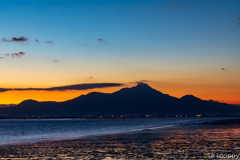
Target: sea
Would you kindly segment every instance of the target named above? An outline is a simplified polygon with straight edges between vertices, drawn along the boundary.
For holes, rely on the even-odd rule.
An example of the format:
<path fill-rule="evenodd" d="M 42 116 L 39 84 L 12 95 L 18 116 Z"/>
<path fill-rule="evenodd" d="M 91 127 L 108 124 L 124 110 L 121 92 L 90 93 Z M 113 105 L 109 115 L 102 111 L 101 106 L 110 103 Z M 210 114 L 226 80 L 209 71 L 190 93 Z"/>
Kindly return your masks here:
<path fill-rule="evenodd" d="M 170 127 L 173 127 L 179 124 L 186 123 L 201 123 L 207 121 L 211 121 L 230 118 L 228 117 L 169 117 L 153 118 L 147 117 L 145 118 L 137 118 L 115 119 L 90 119 L 78 118 L 40 119 L 0 119 L 0 145 L 5 145 L 19 143 L 23 143 L 43 141 L 54 140 L 59 140 L 75 138 L 80 138 L 86 136 L 105 134 L 111 134 L 123 132 L 131 132 L 144 130 L 149 129 L 158 129 Z"/>

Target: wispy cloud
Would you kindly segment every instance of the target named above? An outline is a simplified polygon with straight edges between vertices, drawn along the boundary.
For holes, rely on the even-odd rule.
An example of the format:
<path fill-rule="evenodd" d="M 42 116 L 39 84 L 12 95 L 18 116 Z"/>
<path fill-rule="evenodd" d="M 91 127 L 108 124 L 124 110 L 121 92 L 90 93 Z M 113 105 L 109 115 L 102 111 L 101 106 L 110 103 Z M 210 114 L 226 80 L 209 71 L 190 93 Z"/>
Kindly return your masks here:
<path fill-rule="evenodd" d="M 97 41 L 102 42 L 109 42 L 101 38 L 98 38 Z"/>
<path fill-rule="evenodd" d="M 13 91 L 13 90 L 16 91 L 24 91 L 28 90 L 43 91 L 58 91 L 75 90 L 86 90 L 90 89 L 99 88 L 112 87 L 121 86 L 125 84 L 117 83 L 86 83 L 84 84 L 69 85 L 56 87 L 46 88 L 0 88 L 0 92 Z"/>
<path fill-rule="evenodd" d="M 2 38 L 2 41 L 0 42 L 24 42 L 28 41 L 28 38 L 21 36 L 23 37 L 16 38 L 18 37 L 12 37 L 12 39 L 10 39 Z"/>
<path fill-rule="evenodd" d="M 0 108 L 12 107 L 16 106 L 16 104 L 0 104 Z"/>
<path fill-rule="evenodd" d="M 98 38 L 97 41 L 104 43 L 110 43 L 110 42 L 104 39 L 100 38 Z"/>
<path fill-rule="evenodd" d="M 7 56 L 12 56 L 13 58 L 16 57 L 21 57 L 25 55 L 25 52 L 17 52 L 19 53 L 15 53 L 9 54 L 10 53 L 4 54 L 0 54 L 0 55 Z M 2 58 L 4 58 L 3 56 Z"/>
<path fill-rule="evenodd" d="M 48 41 L 45 41 L 45 43 L 50 44 L 54 44 L 54 42 L 50 40 L 46 40 Z"/>
<path fill-rule="evenodd" d="M 106 41 L 100 38 L 98 38 L 97 41 L 105 42 L 103 41 Z"/>
<path fill-rule="evenodd" d="M 4 59 L 4 57 L 0 57 L 0 59 Z"/>
<path fill-rule="evenodd" d="M 222 71 L 227 71 L 227 69 L 225 68 L 221 68 Z"/>
<path fill-rule="evenodd" d="M 53 59 L 53 62 L 59 62 L 59 60 Z"/>
<path fill-rule="evenodd" d="M 17 56 L 15 57 L 21 57 L 25 55 L 25 53 L 24 52 L 20 52 L 18 53 L 13 53 L 12 56 L 13 57 Z"/>
<path fill-rule="evenodd" d="M 83 44 L 83 43 L 80 45 L 85 46 L 89 46 L 87 44 Z"/>
<path fill-rule="evenodd" d="M 11 40 L 7 40 L 6 38 L 2 38 L 1 42 L 11 42 Z"/>
<path fill-rule="evenodd" d="M 29 41 L 29 39 L 23 36 L 18 38 L 16 37 L 12 37 L 12 39 L 10 39 L 2 38 L 1 42 L 24 42 Z M 45 43 L 50 44 L 54 44 L 54 42 L 50 40 L 46 40 L 48 41 L 45 41 Z M 37 39 L 35 39 L 33 40 L 37 43 L 39 43 L 41 42 Z"/>
<path fill-rule="evenodd" d="M 132 83 L 136 83 L 137 84 L 147 82 L 151 82 L 148 80 L 138 80 L 140 81 L 129 82 Z"/>

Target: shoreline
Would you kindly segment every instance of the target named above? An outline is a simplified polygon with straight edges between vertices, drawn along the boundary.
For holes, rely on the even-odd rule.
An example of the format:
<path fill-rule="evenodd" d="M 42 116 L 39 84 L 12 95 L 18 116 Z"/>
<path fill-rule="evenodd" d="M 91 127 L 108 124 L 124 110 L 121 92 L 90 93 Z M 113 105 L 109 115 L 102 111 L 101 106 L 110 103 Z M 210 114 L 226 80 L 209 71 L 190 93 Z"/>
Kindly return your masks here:
<path fill-rule="evenodd" d="M 133 132 L 140 132 L 146 130 L 154 130 L 167 128 L 176 126 L 179 124 L 170 124 L 168 125 L 161 126 L 157 127 L 154 127 L 138 129 L 130 130 L 120 131 L 104 133 L 100 133 L 87 135 L 77 136 L 69 137 L 51 138 L 49 138 L 38 140 L 27 141 L 19 142 L 10 143 L 0 144 L 0 148 L 3 147 L 9 147 L 19 145 L 29 145 L 37 143 L 52 142 L 59 141 L 72 140 L 76 140 L 80 139 L 89 138 L 102 137 L 110 135 L 127 134 Z"/>
<path fill-rule="evenodd" d="M 211 153 L 233 153 L 240 152 L 240 119 L 222 119 L 224 120 L 209 121 L 194 123 L 184 123 L 176 125 L 173 127 L 158 129 L 147 129 L 134 132 L 128 132 L 112 134 L 108 134 L 93 136 L 87 136 L 83 138 L 54 141 L 50 141 L 27 144 L 23 144 L 7 146 L 0 146 L 0 159 L 6 158 L 17 159 L 45 159 L 49 158 L 54 159 L 130 159 L 167 159 L 171 158 L 176 159 L 192 159 L 196 158 L 205 159 L 211 159 Z"/>
<path fill-rule="evenodd" d="M 177 121 L 168 122 L 165 124 L 161 126 L 146 126 L 143 128 L 128 130 L 123 130 L 110 132 L 102 133 L 95 133 L 84 135 L 75 136 L 65 137 L 46 138 L 39 139 L 27 141 L 21 141 L 17 142 L 5 143 L 0 144 L 0 147 L 8 146 L 21 145 L 25 145 L 38 143 L 49 142 L 59 141 L 70 140 L 76 140 L 90 137 L 92 138 L 101 136 L 114 135 L 121 134 L 125 134 L 133 132 L 140 132 L 146 130 L 155 130 L 167 128 L 172 127 L 178 127 L 178 126 L 183 124 L 186 125 L 190 124 L 201 123 L 210 121 L 214 121 L 219 120 L 219 119 L 211 119 L 203 120 L 205 119 L 199 120 L 196 119 L 201 117 L 194 117 L 197 118 L 191 121 Z M 225 116 L 224 119 L 229 119 Z M 237 117 L 231 117 L 230 119 L 235 118 Z M 187 117 L 190 118 L 195 118 L 193 117 Z M 216 118 L 220 118 L 220 117 L 214 117 Z M 213 118 L 212 116 L 211 118 Z M 30 118 L 29 120 L 31 120 Z"/>

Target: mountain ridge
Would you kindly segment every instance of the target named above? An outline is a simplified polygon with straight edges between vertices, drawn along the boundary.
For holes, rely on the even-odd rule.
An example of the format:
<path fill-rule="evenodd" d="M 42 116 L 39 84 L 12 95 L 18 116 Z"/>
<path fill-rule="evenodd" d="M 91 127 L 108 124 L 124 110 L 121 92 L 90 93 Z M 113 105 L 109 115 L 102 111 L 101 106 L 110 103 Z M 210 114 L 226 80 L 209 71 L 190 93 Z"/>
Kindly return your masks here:
<path fill-rule="evenodd" d="M 112 115 L 118 116 L 119 115 L 156 115 L 160 116 L 167 115 L 195 115 L 200 114 L 204 115 L 225 114 L 240 114 L 240 107 L 235 106 L 227 104 L 217 102 L 213 102 L 202 100 L 192 95 L 186 95 L 180 98 L 178 98 L 165 94 L 156 90 L 152 88 L 148 85 L 144 83 L 141 83 L 131 88 L 123 88 L 118 91 L 111 93 L 91 92 L 86 95 L 82 95 L 73 99 L 62 102 L 53 102 L 55 101 L 47 102 L 40 102 L 33 100 L 26 100 L 18 104 L 17 106 L 8 108 L 0 108 L 0 116 L 6 117 L 24 117 L 41 116 L 74 117 L 90 115 L 94 116 L 107 115 L 111 116 Z"/>

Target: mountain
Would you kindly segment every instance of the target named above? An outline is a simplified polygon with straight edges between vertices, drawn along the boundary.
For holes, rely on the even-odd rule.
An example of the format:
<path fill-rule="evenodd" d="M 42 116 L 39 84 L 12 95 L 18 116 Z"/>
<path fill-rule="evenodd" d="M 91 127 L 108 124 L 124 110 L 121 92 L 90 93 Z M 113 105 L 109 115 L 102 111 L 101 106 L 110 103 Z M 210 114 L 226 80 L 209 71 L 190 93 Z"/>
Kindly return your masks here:
<path fill-rule="evenodd" d="M 240 113 L 240 107 L 236 106 L 212 101 L 208 101 L 202 100 L 192 95 L 186 95 L 179 99 L 160 92 L 152 88 L 145 83 L 141 83 L 136 86 L 131 88 L 124 88 L 118 91 L 111 94 L 95 92 L 90 93 L 86 95 L 82 95 L 74 99 L 63 102 L 40 102 L 32 100 L 26 100 L 14 107 L 0 108 L 0 116 L 7 117 L 36 117 L 51 116 L 64 117 L 68 116 L 70 117 L 91 115 L 92 116 L 131 115 L 195 115 L 200 114 L 204 115 L 211 114 L 209 115 L 220 114 L 226 115 L 229 114 L 236 114 Z"/>

